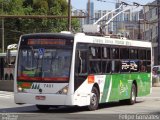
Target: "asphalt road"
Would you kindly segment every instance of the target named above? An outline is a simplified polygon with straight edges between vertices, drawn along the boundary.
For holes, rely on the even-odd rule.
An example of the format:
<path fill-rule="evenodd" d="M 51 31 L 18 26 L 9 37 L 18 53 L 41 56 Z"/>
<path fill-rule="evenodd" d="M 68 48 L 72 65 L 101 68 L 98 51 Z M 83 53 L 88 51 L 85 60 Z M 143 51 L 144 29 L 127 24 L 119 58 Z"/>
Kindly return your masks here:
<path fill-rule="evenodd" d="M 11 92 L 6 92 L 0 91 L 0 120 L 51 120 L 100 120 L 118 120 L 130 120 L 135 119 L 139 120 L 145 117 L 145 118 L 153 120 L 160 119 L 160 87 L 154 87 L 151 95 L 145 97 L 137 98 L 137 103 L 134 105 L 126 105 L 122 103 L 117 102 L 113 103 L 102 104 L 100 105 L 98 110 L 94 111 L 88 111 L 86 107 L 64 107 L 62 106 L 58 108 L 53 108 L 48 111 L 44 112 L 39 111 L 35 106 L 36 105 L 18 105 L 14 103 L 13 93 Z M 144 116 L 137 116 L 139 115 L 143 114 L 142 115 Z"/>

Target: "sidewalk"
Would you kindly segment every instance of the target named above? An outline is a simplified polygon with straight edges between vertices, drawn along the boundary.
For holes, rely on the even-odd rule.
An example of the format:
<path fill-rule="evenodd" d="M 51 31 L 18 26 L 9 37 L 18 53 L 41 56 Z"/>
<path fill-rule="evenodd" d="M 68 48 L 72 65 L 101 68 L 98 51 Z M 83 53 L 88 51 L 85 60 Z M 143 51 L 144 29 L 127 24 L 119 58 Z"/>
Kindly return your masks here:
<path fill-rule="evenodd" d="M 4 91 L 0 91 L 0 98 L 7 98 L 8 99 L 13 98 L 14 94 L 13 92 Z"/>
<path fill-rule="evenodd" d="M 137 101 L 147 101 L 145 100 L 150 101 L 160 101 L 160 87 L 152 87 L 152 89 L 151 94 L 147 96 L 137 97 Z"/>
<path fill-rule="evenodd" d="M 0 91 L 0 95 L 5 95 L 3 94 L 8 95 L 13 95 L 14 93 L 15 92 L 4 91 Z"/>
<path fill-rule="evenodd" d="M 155 87 L 160 87 L 160 76 L 156 77 L 153 77 L 152 80 L 152 86 Z"/>
<path fill-rule="evenodd" d="M 150 97 L 160 97 L 160 87 L 152 87 L 152 91 L 151 95 L 148 96 Z"/>

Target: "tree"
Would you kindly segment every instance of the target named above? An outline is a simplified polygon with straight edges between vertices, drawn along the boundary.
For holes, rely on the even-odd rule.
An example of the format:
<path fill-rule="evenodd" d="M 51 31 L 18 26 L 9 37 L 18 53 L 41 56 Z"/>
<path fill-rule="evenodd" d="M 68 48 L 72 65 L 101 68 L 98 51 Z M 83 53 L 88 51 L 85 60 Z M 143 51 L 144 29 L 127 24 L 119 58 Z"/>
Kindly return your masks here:
<path fill-rule="evenodd" d="M 63 15 L 67 16 L 68 6 L 68 2 L 67 4 L 66 0 L 0 0 L 0 6 L 4 5 L 3 6 L 3 10 L 1 6 L 0 9 L 0 14 L 13 15 L 59 15 L 59 16 Z M 3 20 L 5 21 L 5 49 L 8 44 L 17 43 L 18 43 L 19 37 L 21 34 L 39 32 L 58 32 L 67 30 L 67 19 L 24 19 L 20 18 L 18 19 L 7 19 Z M 72 22 L 72 29 L 75 31 L 79 30 L 79 23 L 77 19 L 73 19 Z M 0 47 L 1 45 L 1 40 L 0 42 Z M 2 31 L 0 34 L 1 35 Z"/>

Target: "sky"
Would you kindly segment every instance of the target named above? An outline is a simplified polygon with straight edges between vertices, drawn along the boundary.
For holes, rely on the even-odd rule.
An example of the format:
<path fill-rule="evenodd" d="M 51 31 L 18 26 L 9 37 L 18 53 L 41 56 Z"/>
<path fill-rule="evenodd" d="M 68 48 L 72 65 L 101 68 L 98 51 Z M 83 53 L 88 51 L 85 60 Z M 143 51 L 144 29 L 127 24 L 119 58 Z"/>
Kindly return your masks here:
<path fill-rule="evenodd" d="M 93 2 L 94 2 L 94 9 L 97 10 L 111 10 L 115 9 L 115 4 L 117 0 L 101 0 L 102 1 L 107 1 L 105 2 L 101 2 L 97 0 L 89 0 Z M 86 4 L 88 0 L 71 0 L 72 8 L 75 9 L 81 9 L 85 10 L 86 8 Z M 133 4 L 133 2 L 136 2 L 143 5 L 148 3 L 151 2 L 156 1 L 154 0 L 121 0 L 129 4 Z"/>

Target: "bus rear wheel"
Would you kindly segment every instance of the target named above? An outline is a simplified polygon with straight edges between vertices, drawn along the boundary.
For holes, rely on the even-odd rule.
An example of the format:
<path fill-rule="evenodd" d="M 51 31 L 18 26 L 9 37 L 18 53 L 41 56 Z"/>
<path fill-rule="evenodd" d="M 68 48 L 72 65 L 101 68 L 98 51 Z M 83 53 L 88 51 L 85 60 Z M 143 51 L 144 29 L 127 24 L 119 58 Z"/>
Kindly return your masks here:
<path fill-rule="evenodd" d="M 131 92 L 130 95 L 130 99 L 128 99 L 128 104 L 132 105 L 135 104 L 136 100 L 136 94 L 137 90 L 135 84 L 132 84 Z"/>
<path fill-rule="evenodd" d="M 98 109 L 99 99 L 99 93 L 97 88 L 95 87 L 93 87 L 92 90 L 90 98 L 90 105 L 88 107 L 89 110 L 92 111 Z"/>
<path fill-rule="evenodd" d="M 37 108 L 41 111 L 48 111 L 50 107 L 51 106 L 45 105 L 36 105 Z"/>

